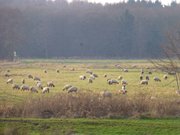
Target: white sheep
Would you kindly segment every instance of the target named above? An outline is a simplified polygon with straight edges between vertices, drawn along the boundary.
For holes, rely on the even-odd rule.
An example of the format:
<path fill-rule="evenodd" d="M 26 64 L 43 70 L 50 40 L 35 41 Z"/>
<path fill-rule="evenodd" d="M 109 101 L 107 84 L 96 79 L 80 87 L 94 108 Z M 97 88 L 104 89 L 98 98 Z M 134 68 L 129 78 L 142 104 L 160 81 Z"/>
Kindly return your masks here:
<path fill-rule="evenodd" d="M 28 77 L 29 79 L 33 79 L 33 76 L 29 74 Z"/>
<path fill-rule="evenodd" d="M 56 69 L 56 72 L 59 73 L 60 72 L 59 69 Z"/>
<path fill-rule="evenodd" d="M 9 84 L 13 84 L 13 79 L 11 78 L 7 80 L 6 83 Z"/>
<path fill-rule="evenodd" d="M 63 91 L 66 90 L 67 90 L 71 87 L 73 86 L 69 84 L 68 84 L 63 87 Z"/>
<path fill-rule="evenodd" d="M 143 80 L 139 83 L 143 85 L 148 85 L 148 80 Z"/>
<path fill-rule="evenodd" d="M 89 78 L 88 81 L 89 83 L 93 83 L 93 79 Z"/>
<path fill-rule="evenodd" d="M 43 89 L 42 83 L 41 82 L 37 82 L 37 87 L 41 89 Z"/>
<path fill-rule="evenodd" d="M 95 79 L 94 75 L 90 75 L 90 77 L 92 80 L 96 80 Z"/>
<path fill-rule="evenodd" d="M 121 80 L 124 78 L 122 76 L 117 76 L 119 77 L 116 79 Z"/>
<path fill-rule="evenodd" d="M 108 79 L 107 81 L 109 85 L 115 84 L 119 84 L 120 83 L 116 80 L 112 79 Z"/>
<path fill-rule="evenodd" d="M 154 81 L 159 82 L 161 82 L 161 79 L 157 77 L 154 77 Z"/>
<path fill-rule="evenodd" d="M 24 90 L 30 91 L 28 90 L 30 90 L 29 86 L 25 85 L 22 85 L 21 88 L 21 90 L 25 91 Z"/>
<path fill-rule="evenodd" d="M 107 98 L 105 97 L 110 98 L 112 97 L 112 93 L 106 90 L 105 90 L 101 92 L 100 91 L 100 95 L 104 98 Z"/>
<path fill-rule="evenodd" d="M 93 73 L 92 75 L 96 78 L 98 77 L 98 75 Z"/>
<path fill-rule="evenodd" d="M 20 87 L 20 86 L 16 84 L 12 84 L 12 89 L 15 90 L 13 89 L 18 89 L 19 91 Z"/>
<path fill-rule="evenodd" d="M 128 72 L 128 69 L 123 69 L 124 72 Z"/>
<path fill-rule="evenodd" d="M 50 89 L 49 87 L 44 87 L 42 91 L 43 95 L 45 93 L 49 93 Z"/>
<path fill-rule="evenodd" d="M 139 78 L 141 79 L 139 80 L 143 80 L 143 76 L 141 74 Z"/>
<path fill-rule="evenodd" d="M 69 90 L 66 90 L 69 92 L 67 93 L 76 92 L 78 91 L 78 88 L 74 86 L 71 87 L 67 89 Z"/>
<path fill-rule="evenodd" d="M 22 84 L 25 84 L 25 79 L 23 79 L 21 80 Z"/>
<path fill-rule="evenodd" d="M 38 77 L 34 77 L 34 80 L 36 81 L 40 81 L 42 80 Z"/>
<path fill-rule="evenodd" d="M 86 78 L 86 76 L 85 75 L 81 75 L 79 76 L 80 80 L 85 80 Z"/>
<path fill-rule="evenodd" d="M 47 86 L 50 87 L 55 87 L 54 83 L 51 81 L 49 82 L 47 82 Z"/>
<path fill-rule="evenodd" d="M 38 93 L 38 90 L 34 87 L 30 87 L 30 91 L 34 93 Z"/>
<path fill-rule="evenodd" d="M 150 80 L 149 76 L 146 76 L 146 80 Z"/>
<path fill-rule="evenodd" d="M 127 85 L 122 85 L 122 88 L 120 92 L 123 94 L 126 94 L 127 93 L 126 86 Z"/>
<path fill-rule="evenodd" d="M 86 73 L 92 74 L 94 73 L 90 70 L 87 70 Z"/>
<path fill-rule="evenodd" d="M 127 85 L 128 84 L 126 80 L 122 80 L 121 83 L 123 85 Z"/>
<path fill-rule="evenodd" d="M 165 75 L 162 77 L 166 80 L 169 78 L 167 77 L 169 76 Z"/>

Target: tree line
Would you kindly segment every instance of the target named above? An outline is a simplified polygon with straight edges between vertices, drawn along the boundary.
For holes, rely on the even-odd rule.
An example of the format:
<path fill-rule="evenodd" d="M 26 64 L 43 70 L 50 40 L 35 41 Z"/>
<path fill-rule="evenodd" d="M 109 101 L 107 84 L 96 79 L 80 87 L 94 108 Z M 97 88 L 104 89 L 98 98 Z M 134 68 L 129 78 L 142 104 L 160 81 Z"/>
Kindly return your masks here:
<path fill-rule="evenodd" d="M 19 57 L 28 58 L 57 58 L 61 57 L 66 58 L 72 57 L 83 58 L 123 58 L 121 59 L 130 58 L 158 58 L 163 56 L 161 47 L 166 43 L 166 33 L 178 24 L 180 23 L 180 4 L 173 1 L 170 6 L 164 6 L 158 1 L 153 2 L 144 0 L 140 1 L 129 0 L 127 3 L 123 2 L 115 4 L 108 4 L 104 5 L 98 4 L 94 4 L 83 1 L 76 0 L 70 4 L 65 0 L 58 0 L 54 1 L 48 0 L 0 0 L 0 59 L 13 59 L 13 52 L 16 51 Z"/>

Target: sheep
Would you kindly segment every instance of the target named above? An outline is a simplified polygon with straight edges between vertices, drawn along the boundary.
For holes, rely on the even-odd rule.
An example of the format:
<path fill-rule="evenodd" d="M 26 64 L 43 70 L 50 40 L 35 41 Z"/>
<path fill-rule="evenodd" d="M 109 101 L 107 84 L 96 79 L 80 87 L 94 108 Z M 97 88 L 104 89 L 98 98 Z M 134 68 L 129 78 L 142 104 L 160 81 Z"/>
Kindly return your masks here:
<path fill-rule="evenodd" d="M 93 79 L 89 78 L 88 81 L 89 83 L 93 83 Z"/>
<path fill-rule="evenodd" d="M 123 85 L 127 85 L 128 84 L 126 80 L 122 80 L 121 83 Z"/>
<path fill-rule="evenodd" d="M 90 77 L 92 80 L 96 80 L 95 79 L 94 75 L 90 75 Z"/>
<path fill-rule="evenodd" d="M 148 85 L 148 80 L 143 80 L 139 83 L 143 85 Z"/>
<path fill-rule="evenodd" d="M 124 72 L 128 72 L 128 69 L 123 69 Z"/>
<path fill-rule="evenodd" d="M 143 81 L 143 76 L 142 75 L 139 77 L 141 81 L 142 79 Z"/>
<path fill-rule="evenodd" d="M 119 75 L 118 80 L 122 80 L 123 78 L 124 77 L 120 76 Z"/>
<path fill-rule="evenodd" d="M 164 80 L 167 80 L 169 78 L 167 77 L 169 76 L 165 75 L 163 76 Z"/>
<path fill-rule="evenodd" d="M 141 69 L 141 74 L 144 74 L 144 69 Z"/>
<path fill-rule="evenodd" d="M 5 73 L 4 75 L 5 77 L 9 77 L 11 76 L 7 73 Z"/>
<path fill-rule="evenodd" d="M 81 75 L 80 77 L 79 75 L 80 80 L 85 80 L 86 78 L 86 76 L 85 75 Z"/>
<path fill-rule="evenodd" d="M 38 90 L 34 87 L 30 87 L 30 91 L 34 93 L 38 93 Z"/>
<path fill-rule="evenodd" d="M 55 87 L 54 83 L 51 81 L 49 82 L 47 82 L 47 86 L 50 87 Z"/>
<path fill-rule="evenodd" d="M 33 79 L 33 76 L 29 74 L 28 77 L 29 79 Z"/>
<path fill-rule="evenodd" d="M 60 72 L 59 69 L 56 69 L 56 72 L 59 73 Z"/>
<path fill-rule="evenodd" d="M 119 84 L 119 82 L 117 80 L 109 79 L 107 81 L 109 85 L 115 84 Z"/>
<path fill-rule="evenodd" d="M 30 90 L 29 86 L 25 85 L 23 85 L 19 88 L 24 91 L 25 90 L 29 91 Z"/>
<path fill-rule="evenodd" d="M 63 91 L 66 90 L 67 90 L 71 87 L 73 86 L 69 84 L 68 84 L 63 87 Z"/>
<path fill-rule="evenodd" d="M 154 81 L 159 82 L 161 82 L 161 79 L 157 78 L 159 77 L 154 77 Z"/>
<path fill-rule="evenodd" d="M 45 93 L 49 93 L 50 89 L 49 87 L 44 87 L 42 91 L 43 95 Z"/>
<path fill-rule="evenodd" d="M 96 74 L 91 74 L 96 78 L 99 76 Z"/>
<path fill-rule="evenodd" d="M 89 70 L 87 70 L 86 73 L 93 74 L 93 72 Z"/>
<path fill-rule="evenodd" d="M 124 94 L 128 93 L 127 92 L 125 83 L 124 85 L 122 85 L 121 93 Z"/>
<path fill-rule="evenodd" d="M 174 71 L 172 71 L 167 73 L 170 75 L 176 75 L 176 72 Z"/>
<path fill-rule="evenodd" d="M 105 90 L 101 92 L 100 91 L 100 95 L 104 98 L 107 98 L 105 97 L 110 98 L 112 97 L 112 93 L 106 90 Z"/>
<path fill-rule="evenodd" d="M 180 90 L 178 90 L 177 89 L 176 94 L 180 95 Z"/>
<path fill-rule="evenodd" d="M 146 80 L 150 80 L 149 76 L 146 76 Z"/>
<path fill-rule="evenodd" d="M 13 84 L 13 79 L 11 78 L 7 80 L 6 83 L 9 84 Z"/>
<path fill-rule="evenodd" d="M 67 89 L 68 93 L 75 92 L 79 91 L 78 90 L 78 88 L 74 86 L 71 87 Z"/>
<path fill-rule="evenodd" d="M 149 71 L 148 74 L 152 74 L 152 71 Z"/>
<path fill-rule="evenodd" d="M 108 77 L 107 76 L 107 74 L 104 74 L 104 78 Z"/>
<path fill-rule="evenodd" d="M 71 68 L 70 71 L 75 71 L 75 68 Z"/>
<path fill-rule="evenodd" d="M 41 89 L 43 89 L 42 83 L 41 82 L 37 82 L 37 87 Z"/>
<path fill-rule="evenodd" d="M 23 79 L 21 80 L 22 84 L 25 84 L 25 79 Z"/>
<path fill-rule="evenodd" d="M 38 77 L 34 77 L 34 80 L 36 81 L 40 81 L 42 80 Z"/>
<path fill-rule="evenodd" d="M 43 70 L 44 73 L 47 73 L 47 70 Z"/>
<path fill-rule="evenodd" d="M 12 89 L 15 90 L 13 89 L 18 89 L 19 91 L 20 87 L 20 86 L 16 84 L 12 84 Z"/>

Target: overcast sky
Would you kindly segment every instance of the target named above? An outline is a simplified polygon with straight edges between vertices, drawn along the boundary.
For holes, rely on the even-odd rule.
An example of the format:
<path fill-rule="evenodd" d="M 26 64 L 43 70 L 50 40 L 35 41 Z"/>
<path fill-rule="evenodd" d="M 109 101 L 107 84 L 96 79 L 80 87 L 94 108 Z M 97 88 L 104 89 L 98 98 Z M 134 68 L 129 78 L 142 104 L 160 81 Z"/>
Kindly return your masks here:
<path fill-rule="evenodd" d="M 87 0 L 90 2 L 103 3 L 101 4 L 110 3 L 117 3 L 121 1 L 125 1 L 123 0 Z M 172 1 L 174 0 L 158 0 L 162 2 L 162 4 L 167 5 L 169 5 L 171 2 Z M 180 1 L 180 0 L 175 0 L 179 3 Z M 67 1 L 71 1 L 73 0 L 69 0 Z M 154 1 L 156 0 L 151 0 Z M 128 0 L 124 0 L 126 1 Z M 149 0 L 147 0 L 147 1 L 148 1 Z"/>

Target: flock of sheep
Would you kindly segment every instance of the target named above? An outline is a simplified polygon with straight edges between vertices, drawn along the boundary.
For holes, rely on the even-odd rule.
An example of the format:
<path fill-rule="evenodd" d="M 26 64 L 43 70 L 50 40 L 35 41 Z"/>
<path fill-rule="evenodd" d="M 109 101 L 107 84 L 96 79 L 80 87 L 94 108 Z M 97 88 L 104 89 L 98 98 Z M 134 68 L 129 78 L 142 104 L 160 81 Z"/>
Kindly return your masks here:
<path fill-rule="evenodd" d="M 49 93 L 51 88 L 55 87 L 55 83 L 54 85 L 53 81 L 49 81 L 45 84 L 47 85 L 43 85 L 41 81 L 41 78 L 36 76 L 30 75 L 32 74 L 27 75 L 27 77 L 25 80 L 24 77 L 21 81 L 21 85 L 14 83 L 14 82 L 13 78 L 9 78 L 11 76 L 9 76 L 10 70 L 7 70 L 7 73 L 4 75 L 10 79 L 5 82 L 12 85 L 12 89 L 15 90 L 30 91 L 34 93 L 38 93 L 40 91 L 43 93 Z M 107 78 L 107 84 L 112 85 L 116 84 L 120 84 L 122 85 L 122 89 L 118 91 L 122 93 L 122 94 L 126 94 L 127 92 L 126 87 L 128 84 L 128 82 L 122 77 L 124 76 L 118 76 L 117 79 L 108 78 L 110 77 L 106 74 L 105 73 L 102 77 Z M 81 80 L 88 80 L 88 83 L 93 83 L 99 76 L 92 71 L 90 70 L 85 71 L 86 75 L 80 75 L 79 78 Z M 141 69 L 139 78 L 141 86 L 142 85 L 148 85 L 150 78 L 151 73 L 152 75 L 152 71 L 148 71 L 146 74 L 143 69 Z M 70 84 L 66 84 L 63 88 L 63 89 L 61 90 L 66 91 L 69 93 L 78 91 L 78 89 L 77 87 Z M 104 91 L 102 91 L 101 94 L 104 97 L 111 97 L 112 95 L 112 93 L 110 91 L 106 90 Z M 34 80 L 34 86 L 30 86 L 26 84 L 26 79 Z M 161 82 L 161 79 L 157 76 L 152 79 L 156 82 Z M 168 79 L 168 75 L 166 73 L 163 77 L 164 81 Z M 127 69 L 122 69 L 123 72 L 129 72 L 129 70 Z M 57 68 L 56 73 L 60 73 L 59 68 L 58 70 Z M 42 71 L 47 74 L 47 70 Z M 76 70 L 73 67 L 72 71 Z"/>

